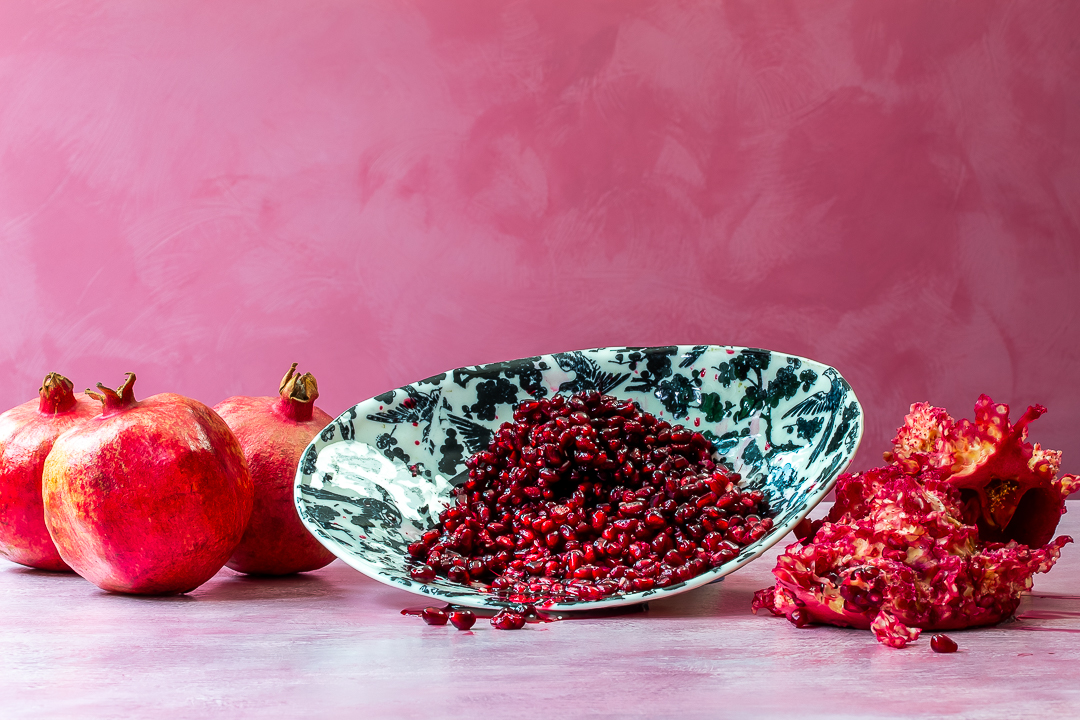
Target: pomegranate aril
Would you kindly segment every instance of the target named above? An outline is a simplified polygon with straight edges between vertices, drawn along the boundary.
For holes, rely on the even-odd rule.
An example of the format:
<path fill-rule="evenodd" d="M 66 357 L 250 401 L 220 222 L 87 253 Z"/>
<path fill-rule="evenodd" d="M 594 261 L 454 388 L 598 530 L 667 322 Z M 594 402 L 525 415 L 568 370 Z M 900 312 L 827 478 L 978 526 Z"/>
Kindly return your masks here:
<path fill-rule="evenodd" d="M 709 532 L 703 539 L 703 544 L 709 551 L 715 551 L 719 549 L 723 541 L 723 536 L 717 532 Z"/>
<path fill-rule="evenodd" d="M 681 565 L 685 562 L 685 559 L 679 551 L 673 549 L 664 554 L 664 561 L 671 567 L 677 567 Z"/>
<path fill-rule="evenodd" d="M 649 585 L 655 587 L 680 582 L 734 558 L 740 544 L 768 532 L 767 518 L 729 523 L 721 503 L 741 514 L 759 517 L 765 509 L 761 492 L 743 493 L 734 487 L 739 476 L 719 468 L 708 456 L 712 445 L 700 434 L 641 412 L 635 405 L 593 392 L 568 398 L 530 399 L 513 410 L 515 423 L 502 423 L 489 448 L 468 459 L 469 477 L 459 502 L 440 515 L 442 533 L 430 530 L 411 551 L 437 571 L 472 580 L 495 574 L 491 587 L 500 593 L 522 595 L 557 592 L 588 600 Z M 655 562 L 671 551 L 682 560 L 674 565 Z"/>
<path fill-rule="evenodd" d="M 717 567 L 733 560 L 737 556 L 734 552 L 726 550 L 721 550 L 711 554 L 710 559 L 711 564 L 713 567 Z"/>
<path fill-rule="evenodd" d="M 602 599 L 603 593 L 598 587 L 592 586 L 580 586 L 574 589 L 577 590 L 576 594 L 580 600 L 587 601 L 593 601 Z"/>
<path fill-rule="evenodd" d="M 476 618 L 474 613 L 466 609 L 461 611 L 453 611 L 449 613 L 449 621 L 453 626 L 459 630 L 469 630 L 475 624 Z"/>
<path fill-rule="evenodd" d="M 700 509 L 714 505 L 717 499 L 717 494 L 711 491 L 699 497 L 695 501 L 695 506 Z"/>
<path fill-rule="evenodd" d="M 958 644 L 946 635 L 942 634 L 936 634 L 931 637 L 930 644 L 932 650 L 936 653 L 952 653 L 958 651 Z"/>
<path fill-rule="evenodd" d="M 446 611 L 440 608 L 432 607 L 426 607 L 421 612 L 421 618 L 429 625 L 445 625 L 448 618 Z"/>
<path fill-rule="evenodd" d="M 490 619 L 490 624 L 497 629 L 506 630 L 514 630 L 523 628 L 526 622 L 526 618 L 523 614 L 507 609 L 503 609 Z"/>
<path fill-rule="evenodd" d="M 415 580 L 425 583 L 433 581 L 437 575 L 435 568 L 430 565 L 426 564 L 410 569 L 410 576 Z"/>
<path fill-rule="evenodd" d="M 591 526 L 594 530 L 599 531 L 604 528 L 607 520 L 606 514 L 602 511 L 598 510 L 592 513 L 590 517 L 590 522 Z"/>

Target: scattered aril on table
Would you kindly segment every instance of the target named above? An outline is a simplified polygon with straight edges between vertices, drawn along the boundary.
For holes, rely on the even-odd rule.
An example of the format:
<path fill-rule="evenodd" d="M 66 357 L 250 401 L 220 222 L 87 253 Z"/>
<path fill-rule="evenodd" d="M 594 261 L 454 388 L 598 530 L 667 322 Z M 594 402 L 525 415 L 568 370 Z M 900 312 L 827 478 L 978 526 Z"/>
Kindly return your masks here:
<path fill-rule="evenodd" d="M 449 620 L 453 626 L 459 630 L 468 630 L 476 623 L 476 616 L 473 612 L 466 610 L 453 611 L 449 615 Z"/>
<path fill-rule="evenodd" d="M 931 637 L 930 644 L 931 649 L 936 653 L 953 653 L 958 651 L 958 644 L 946 635 L 942 634 L 936 634 Z"/>
<path fill-rule="evenodd" d="M 421 612 L 421 618 L 429 625 L 444 625 L 447 623 L 448 615 L 446 611 L 440 608 L 434 607 L 426 607 Z"/>

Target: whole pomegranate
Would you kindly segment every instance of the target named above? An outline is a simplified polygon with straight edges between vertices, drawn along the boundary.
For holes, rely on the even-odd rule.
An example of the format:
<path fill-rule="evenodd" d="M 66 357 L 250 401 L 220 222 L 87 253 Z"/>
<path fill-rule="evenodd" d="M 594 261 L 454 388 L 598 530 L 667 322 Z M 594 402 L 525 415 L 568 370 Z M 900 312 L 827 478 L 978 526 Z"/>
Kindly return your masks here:
<path fill-rule="evenodd" d="M 249 466 L 255 487 L 254 508 L 247 530 L 228 562 L 229 567 L 244 574 L 281 575 L 318 569 L 330 563 L 336 557 L 318 542 L 302 524 L 293 501 L 293 486 L 298 464 L 307 445 L 333 418 L 313 405 L 319 394 L 315 377 L 309 373 L 297 375 L 295 362 L 281 381 L 278 397 L 230 397 L 214 408 L 230 427 L 239 441 Z"/>
<path fill-rule="evenodd" d="M 96 414 L 99 406 L 83 393 L 73 394 L 73 383 L 62 375 L 51 373 L 44 378 L 37 401 L 31 401 L 0 414 L 0 554 L 12 561 L 28 566 L 51 571 L 70 571 L 54 545 L 45 523 L 42 496 L 42 473 L 45 460 L 57 437 L 72 426 Z"/>
<path fill-rule="evenodd" d="M 43 468 L 45 521 L 63 560 L 81 575 L 105 590 L 139 594 L 170 594 L 191 591 L 212 577 L 225 563 L 242 536 L 251 512 L 253 487 L 240 445 L 225 423 L 211 409 L 197 401 L 167 392 L 137 402 L 133 394 L 134 374 L 130 373 L 117 392 L 98 384 L 100 393 L 87 393 L 101 402 L 101 413 L 76 426 L 56 440 Z"/>

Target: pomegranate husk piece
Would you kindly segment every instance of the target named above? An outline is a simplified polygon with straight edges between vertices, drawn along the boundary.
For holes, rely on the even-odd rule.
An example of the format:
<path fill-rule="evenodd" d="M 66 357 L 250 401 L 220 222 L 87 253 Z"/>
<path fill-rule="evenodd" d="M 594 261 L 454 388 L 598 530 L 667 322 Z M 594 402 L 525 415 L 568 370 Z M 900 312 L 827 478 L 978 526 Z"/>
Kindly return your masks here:
<path fill-rule="evenodd" d="M 961 522 L 958 492 L 931 473 L 916 478 L 902 474 L 897 468 L 890 467 L 840 477 L 834 510 L 810 542 L 790 544 L 776 562 L 776 585 L 755 595 L 754 609 L 767 609 L 775 614 L 788 616 L 798 608 L 813 622 L 873 630 L 881 643 L 899 648 L 918 637 L 918 629 L 943 630 L 994 624 L 1013 614 L 1019 602 L 1020 593 L 1031 588 L 1033 573 L 1049 571 L 1070 538 L 1064 537 L 1036 550 L 1017 543 L 979 543 L 977 528 Z"/>
<path fill-rule="evenodd" d="M 252 484 L 241 448 L 226 424 L 208 407 L 195 400 L 166 392 L 137 402 L 132 391 L 136 375 L 131 372 L 117 392 L 98 384 L 100 393 L 87 392 L 101 403 L 101 413 L 74 427 L 57 439 L 44 464 L 43 477 L 45 520 L 62 558 L 78 573 L 104 590 L 137 594 L 171 594 L 192 591 L 222 568 L 243 534 L 252 507 Z"/>
<path fill-rule="evenodd" d="M 71 571 L 58 552 L 45 524 L 42 490 L 42 473 L 45 461 L 57 437 L 71 427 L 97 414 L 100 406 L 84 393 L 74 394 L 71 380 L 57 373 L 49 373 L 43 380 L 38 399 L 25 403 L 0 414 L 0 554 L 12 561 L 27 566 L 50 571 Z"/>
<path fill-rule="evenodd" d="M 1008 423 L 1008 408 L 983 395 L 976 406 L 976 422 L 954 422 L 944 410 L 922 403 L 914 405 L 885 459 L 893 464 L 858 474 L 844 474 L 837 480 L 837 500 L 826 520 L 802 525 L 797 535 L 801 540 L 787 547 L 776 563 L 776 586 L 756 593 L 752 607 L 791 617 L 796 608 L 815 622 L 873 630 L 880 643 L 901 648 L 918 637 L 920 630 L 945 630 L 993 624 L 1011 616 L 1036 573 L 1049 571 L 1070 539 L 1065 535 L 1049 543 L 1064 508 L 1064 498 L 1078 487 L 1075 476 L 1056 477 L 1061 454 L 1026 443 L 1027 425 L 1046 410 L 1034 405 L 1015 426 Z"/>
<path fill-rule="evenodd" d="M 1034 547 L 1043 546 L 1052 539 L 1061 515 L 1066 511 L 1065 499 L 1080 487 L 1080 478 L 1074 475 L 1057 476 L 1062 453 L 1027 442 L 1029 424 L 1047 411 L 1042 405 L 1032 405 L 1014 425 L 1009 422 L 1009 405 L 995 402 L 985 394 L 980 396 L 975 406 L 975 420 L 954 421 L 945 410 L 925 403 L 913 404 L 894 440 L 894 449 L 884 457 L 913 475 L 925 467 L 934 470 L 961 492 L 965 521 L 978 526 L 981 540 L 1003 542 L 1011 540 Z"/>
<path fill-rule="evenodd" d="M 236 435 L 248 463 L 255 489 L 253 513 L 243 537 L 227 563 L 230 568 L 243 573 L 275 576 L 315 570 L 329 564 L 335 557 L 302 524 L 293 501 L 293 487 L 298 464 L 307 445 L 334 419 L 314 404 L 319 395 L 316 380 L 311 373 L 296 375 L 297 364 L 293 363 L 281 382 L 278 397 L 230 397 L 214 408 Z"/>

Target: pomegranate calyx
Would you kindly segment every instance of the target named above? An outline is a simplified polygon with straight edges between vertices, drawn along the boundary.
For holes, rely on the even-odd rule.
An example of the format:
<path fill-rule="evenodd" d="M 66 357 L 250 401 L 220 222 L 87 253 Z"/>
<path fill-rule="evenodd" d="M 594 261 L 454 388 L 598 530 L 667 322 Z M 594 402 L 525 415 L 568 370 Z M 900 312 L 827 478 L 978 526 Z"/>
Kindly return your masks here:
<path fill-rule="evenodd" d="M 45 376 L 39 392 L 39 412 L 48 415 L 56 415 L 67 412 L 75 408 L 77 401 L 73 392 L 73 383 L 67 378 L 57 373 L 50 373 Z"/>
<path fill-rule="evenodd" d="M 96 393 L 87 388 L 86 394 L 102 403 L 102 416 L 108 416 L 120 412 L 137 404 L 134 394 L 133 387 L 136 377 L 135 373 L 127 372 L 125 382 L 116 390 L 109 389 L 101 383 L 96 384 L 101 393 Z"/>
<path fill-rule="evenodd" d="M 281 381 L 279 388 L 280 399 L 275 403 L 276 409 L 284 416 L 299 422 L 304 422 L 312 418 L 315 399 L 319 397 L 318 386 L 315 378 L 310 372 L 299 375 L 295 373 L 298 363 L 294 362 Z"/>

